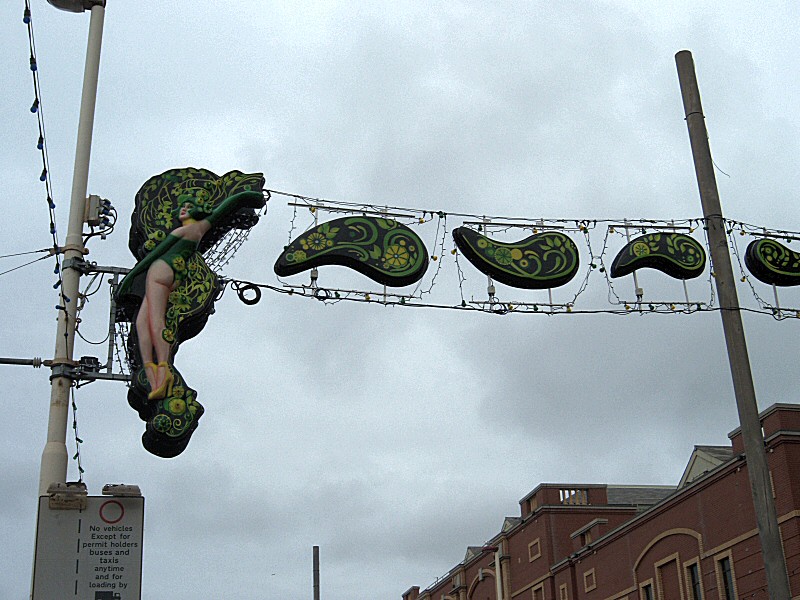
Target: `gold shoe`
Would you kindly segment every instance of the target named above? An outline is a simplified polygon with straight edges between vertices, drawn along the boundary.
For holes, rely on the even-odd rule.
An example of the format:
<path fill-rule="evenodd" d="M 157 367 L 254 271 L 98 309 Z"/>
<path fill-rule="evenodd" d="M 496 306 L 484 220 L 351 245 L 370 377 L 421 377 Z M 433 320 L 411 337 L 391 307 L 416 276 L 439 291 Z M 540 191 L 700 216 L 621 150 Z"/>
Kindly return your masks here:
<path fill-rule="evenodd" d="M 151 380 L 148 376 L 148 372 L 152 376 L 152 380 L 155 381 L 157 374 L 157 367 L 156 363 L 152 362 L 144 362 L 144 367 L 146 379 L 149 385 Z M 152 385 L 150 385 L 152 392 Z"/>
<path fill-rule="evenodd" d="M 163 361 L 156 365 L 157 369 L 166 368 L 166 374 L 163 382 L 159 387 L 151 391 L 148 396 L 148 400 L 157 400 L 162 399 L 171 394 L 174 380 L 174 377 L 167 361 Z"/>
<path fill-rule="evenodd" d="M 174 379 L 174 375 L 170 366 L 168 362 L 164 361 L 157 366 L 166 368 L 166 375 L 165 382 L 167 385 L 166 396 L 170 396 L 172 395 Z"/>

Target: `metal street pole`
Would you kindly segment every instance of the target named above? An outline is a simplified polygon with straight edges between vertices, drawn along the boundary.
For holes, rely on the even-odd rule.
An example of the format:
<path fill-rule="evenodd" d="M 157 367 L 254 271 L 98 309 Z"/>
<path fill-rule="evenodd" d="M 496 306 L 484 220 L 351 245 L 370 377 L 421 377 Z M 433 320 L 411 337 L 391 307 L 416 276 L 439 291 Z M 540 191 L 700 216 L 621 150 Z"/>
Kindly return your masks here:
<path fill-rule="evenodd" d="M 82 237 L 88 178 L 105 7 L 105 0 L 48 0 L 54 7 L 72 12 L 80 12 L 91 8 L 91 14 L 80 113 L 68 225 L 62 268 L 62 278 L 63 310 L 59 310 L 54 356 L 52 363 L 51 388 L 47 441 L 42 454 L 39 487 L 39 494 L 44 496 L 50 483 L 66 482 L 67 466 L 66 433 L 67 429 L 70 391 L 73 383 L 72 369 L 75 365 L 73 357 L 76 311 L 84 249 Z"/>
<path fill-rule="evenodd" d="M 759 417 L 752 376 L 728 245 L 728 240 L 719 197 L 692 55 L 688 50 L 677 52 L 675 57 L 701 201 L 706 224 L 710 250 L 738 412 L 753 500 L 766 574 L 769 596 L 773 600 L 788 600 L 791 595 L 772 490 L 762 428 Z"/>
<path fill-rule="evenodd" d="M 320 581 L 319 558 L 319 546 L 313 546 L 313 600 L 320 600 Z"/>

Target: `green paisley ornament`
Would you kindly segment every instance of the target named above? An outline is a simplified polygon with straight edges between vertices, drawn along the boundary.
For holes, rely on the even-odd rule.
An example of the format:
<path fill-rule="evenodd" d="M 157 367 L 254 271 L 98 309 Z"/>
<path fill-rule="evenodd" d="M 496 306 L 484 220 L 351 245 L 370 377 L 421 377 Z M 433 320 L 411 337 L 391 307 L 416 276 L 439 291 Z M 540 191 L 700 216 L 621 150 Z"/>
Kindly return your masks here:
<path fill-rule="evenodd" d="M 675 233 L 654 233 L 637 237 L 625 245 L 615 258 L 610 269 L 610 274 L 612 278 L 622 277 L 642 268 L 652 268 L 660 271 L 676 279 L 686 280 L 700 276 L 705 269 L 706 255 L 702 246 L 695 240 L 687 235 Z"/>
<path fill-rule="evenodd" d="M 536 234 L 517 242 L 508 243 L 496 241 L 469 228 L 463 226 L 453 230 L 453 238 L 459 250 L 479 271 L 491 277 L 496 281 L 512 287 L 524 289 L 543 289 L 559 287 L 570 281 L 577 273 L 579 266 L 579 258 L 577 246 L 569 237 L 560 232 L 550 231 Z"/>
<path fill-rule="evenodd" d="M 278 276 L 290 276 L 322 265 L 339 265 L 353 269 L 381 284 L 394 287 L 406 286 L 417 282 L 422 278 L 427 268 L 429 257 L 423 242 L 410 228 L 393 220 L 373 217 L 346 217 L 323 223 L 304 233 L 288 245 L 275 263 L 274 270 Z"/>
<path fill-rule="evenodd" d="M 784 287 L 800 285 L 800 254 L 791 250 L 773 239 L 766 238 L 753 241 L 748 245 L 745 255 L 745 263 L 748 269 L 755 278 L 764 283 Z"/>

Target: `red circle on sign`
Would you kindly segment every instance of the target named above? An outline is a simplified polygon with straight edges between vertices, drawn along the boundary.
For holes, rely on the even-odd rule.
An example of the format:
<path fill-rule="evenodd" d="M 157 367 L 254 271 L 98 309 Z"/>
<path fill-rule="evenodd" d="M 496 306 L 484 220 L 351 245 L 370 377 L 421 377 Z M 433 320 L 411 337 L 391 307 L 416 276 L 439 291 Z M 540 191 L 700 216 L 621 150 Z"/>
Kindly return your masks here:
<path fill-rule="evenodd" d="M 99 512 L 99 516 L 105 523 L 112 524 L 118 523 L 124 516 L 124 507 L 119 501 L 113 500 L 109 500 L 101 505 Z"/>

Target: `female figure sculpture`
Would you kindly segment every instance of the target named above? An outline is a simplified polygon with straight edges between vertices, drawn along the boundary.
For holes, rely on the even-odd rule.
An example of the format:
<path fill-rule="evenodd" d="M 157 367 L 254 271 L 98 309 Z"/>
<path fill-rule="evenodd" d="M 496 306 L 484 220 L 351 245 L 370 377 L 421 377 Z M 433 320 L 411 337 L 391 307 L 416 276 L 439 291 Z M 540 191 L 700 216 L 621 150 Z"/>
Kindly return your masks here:
<path fill-rule="evenodd" d="M 125 296 L 138 278 L 145 276 L 145 295 L 138 312 L 135 324 L 140 354 L 150 388 L 148 400 L 160 400 L 171 394 L 171 389 L 174 378 L 169 362 L 172 340 L 165 337 L 165 323 L 169 297 L 186 276 L 186 265 L 197 250 L 203 237 L 215 225 L 241 208 L 260 208 L 264 202 L 263 194 L 259 191 L 245 191 L 230 196 L 211 209 L 200 203 L 193 195 L 183 195 L 178 198 L 178 218 L 181 224 L 145 256 L 125 277 L 119 285 L 117 297 Z"/>

